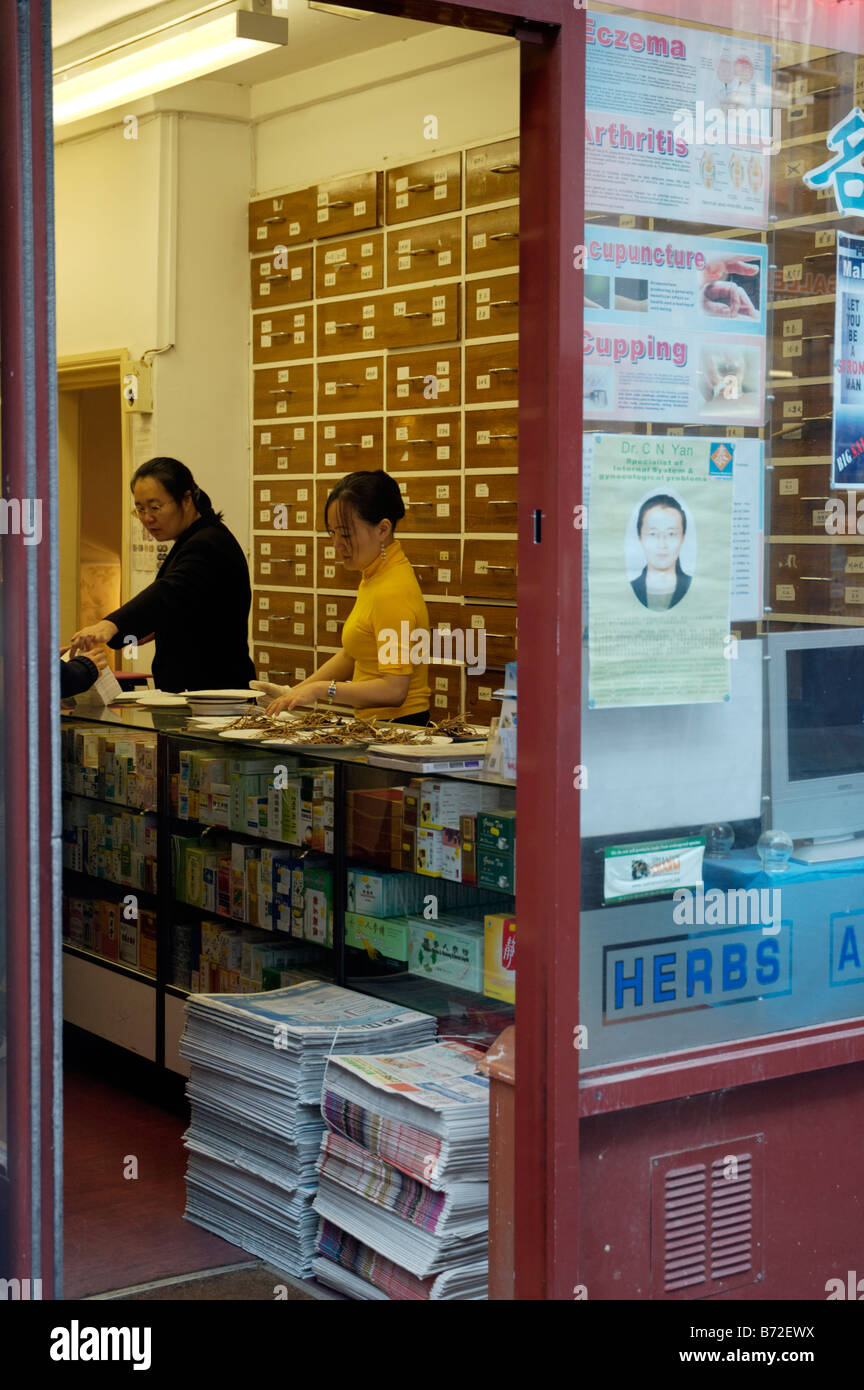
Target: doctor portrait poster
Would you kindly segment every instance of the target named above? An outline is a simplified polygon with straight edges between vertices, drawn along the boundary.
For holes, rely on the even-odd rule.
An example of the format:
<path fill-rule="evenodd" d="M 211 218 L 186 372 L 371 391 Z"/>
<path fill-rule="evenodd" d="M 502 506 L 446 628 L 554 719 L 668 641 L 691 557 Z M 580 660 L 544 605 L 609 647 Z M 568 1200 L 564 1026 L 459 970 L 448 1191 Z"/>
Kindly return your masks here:
<path fill-rule="evenodd" d="M 719 702 L 729 698 L 731 535 L 735 440 L 606 435 L 594 435 L 590 507 L 588 518 L 589 587 L 589 706 L 600 707 Z"/>

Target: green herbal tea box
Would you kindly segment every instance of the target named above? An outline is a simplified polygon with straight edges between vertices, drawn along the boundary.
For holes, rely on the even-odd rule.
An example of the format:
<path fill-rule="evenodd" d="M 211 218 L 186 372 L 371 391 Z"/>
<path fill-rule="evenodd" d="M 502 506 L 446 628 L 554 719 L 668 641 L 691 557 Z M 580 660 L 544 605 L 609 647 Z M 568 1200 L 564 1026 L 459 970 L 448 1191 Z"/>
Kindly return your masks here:
<path fill-rule="evenodd" d="M 409 919 L 408 972 L 478 993 L 482 992 L 483 982 L 484 925 L 481 920 L 452 922 L 449 914 L 434 921 L 416 918 Z"/>
<path fill-rule="evenodd" d="M 397 964 L 404 968 L 408 960 L 409 919 L 405 916 L 381 917 L 348 911 L 345 916 L 345 944 L 365 951 L 371 959 Z"/>
<path fill-rule="evenodd" d="M 477 846 L 477 883 L 480 888 L 490 888 L 511 893 L 515 893 L 515 861 L 513 855 L 501 855 Z"/>
<path fill-rule="evenodd" d="M 303 934 L 305 939 L 326 946 L 333 946 L 333 900 L 332 869 L 318 866 L 304 867 L 303 877 L 304 891 L 304 919 Z"/>
<path fill-rule="evenodd" d="M 492 851 L 498 854 L 512 856 L 515 850 L 516 812 L 507 810 L 481 811 L 477 815 L 477 842 L 479 849 Z"/>
<path fill-rule="evenodd" d="M 409 873 L 357 868 L 348 870 L 347 881 L 347 907 L 349 911 L 380 918 L 396 917 L 421 910 L 429 890 L 428 884 L 419 876 Z"/>

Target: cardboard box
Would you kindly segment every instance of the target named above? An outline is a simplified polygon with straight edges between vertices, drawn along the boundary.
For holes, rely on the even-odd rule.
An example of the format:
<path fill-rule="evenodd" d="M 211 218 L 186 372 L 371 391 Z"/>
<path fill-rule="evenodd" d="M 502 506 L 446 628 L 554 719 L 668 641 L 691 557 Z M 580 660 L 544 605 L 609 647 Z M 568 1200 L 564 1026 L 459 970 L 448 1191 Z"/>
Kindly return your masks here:
<path fill-rule="evenodd" d="M 384 918 L 352 912 L 345 912 L 345 945 L 365 951 L 372 960 L 405 968 L 408 960 L 409 920 L 407 916 Z"/>
<path fill-rule="evenodd" d="M 442 847 L 442 831 L 437 829 L 421 826 L 417 830 L 417 844 L 416 853 L 418 874 L 434 877 L 441 877 Z"/>
<path fill-rule="evenodd" d="M 401 866 L 405 871 L 416 872 L 416 827 L 403 826 L 402 833 L 402 862 Z"/>
<path fill-rule="evenodd" d="M 515 893 L 515 861 L 512 855 L 501 855 L 477 848 L 477 876 L 478 886 L 511 893 Z"/>
<path fill-rule="evenodd" d="M 347 910 L 364 915 L 383 918 L 394 917 L 421 910 L 429 888 L 420 877 L 412 873 L 392 872 L 373 869 L 348 869 L 347 876 Z"/>
<path fill-rule="evenodd" d="M 127 921 L 121 917 L 119 924 L 119 960 L 129 965 L 139 967 L 139 925 L 137 921 Z"/>
<path fill-rule="evenodd" d="M 461 834 L 460 830 L 444 827 L 441 832 L 441 876 L 445 879 L 455 882 L 462 882 Z"/>
<path fill-rule="evenodd" d="M 139 967 L 143 970 L 155 975 L 156 971 L 157 943 L 157 926 L 155 913 L 142 908 L 139 912 Z"/>
<path fill-rule="evenodd" d="M 414 917 L 409 919 L 408 964 L 409 972 L 478 993 L 483 991 L 484 925 L 482 921 L 461 919 L 455 914 L 444 914 L 436 922 Z"/>
<path fill-rule="evenodd" d="M 516 918 L 505 914 L 488 914 L 484 920 L 484 975 L 483 992 L 487 996 L 515 1004 L 516 970 L 515 962 Z"/>
<path fill-rule="evenodd" d="M 303 934 L 305 939 L 325 946 L 333 946 L 333 896 L 332 869 L 319 865 L 305 865 L 303 872 L 304 896 L 304 921 Z"/>
<path fill-rule="evenodd" d="M 477 816 L 477 843 L 479 848 L 493 851 L 498 854 L 512 856 L 515 852 L 516 818 L 516 810 L 504 810 L 490 811 L 480 810 Z"/>
<path fill-rule="evenodd" d="M 462 864 L 462 882 L 466 884 L 477 884 L 476 846 L 476 825 L 477 817 L 473 815 L 461 815 L 460 821 L 461 860 Z"/>

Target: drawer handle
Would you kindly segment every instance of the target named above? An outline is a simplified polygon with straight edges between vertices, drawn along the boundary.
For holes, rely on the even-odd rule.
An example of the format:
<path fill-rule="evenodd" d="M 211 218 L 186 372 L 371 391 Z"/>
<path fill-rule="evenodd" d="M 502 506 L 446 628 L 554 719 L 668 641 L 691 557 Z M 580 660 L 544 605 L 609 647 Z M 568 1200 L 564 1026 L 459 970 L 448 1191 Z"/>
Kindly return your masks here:
<path fill-rule="evenodd" d="M 516 633 L 493 633 L 484 628 L 475 630 L 484 632 L 487 637 L 491 639 L 506 640 L 515 640 Z"/>
<path fill-rule="evenodd" d="M 346 200 L 335 200 L 327 204 L 328 209 L 337 208 L 341 208 L 353 206 L 351 200 Z"/>
<path fill-rule="evenodd" d="M 338 381 L 333 384 L 339 389 L 360 389 L 360 383 L 349 381 Z"/>
<path fill-rule="evenodd" d="M 487 571 L 503 571 L 515 573 L 515 567 L 496 565 L 487 565 Z"/>
<path fill-rule="evenodd" d="M 268 334 L 272 338 L 291 338 L 295 335 L 290 331 L 284 330 Z"/>
<path fill-rule="evenodd" d="M 342 323 L 335 323 L 334 327 L 338 330 L 342 330 L 355 329 L 361 326 L 360 323 L 354 322 L 344 322 Z"/>
<path fill-rule="evenodd" d="M 511 373 L 515 374 L 518 373 L 518 366 L 509 367 L 508 365 L 503 367 L 492 367 L 488 369 L 490 374 L 507 373 Z"/>
<path fill-rule="evenodd" d="M 515 499 L 511 500 L 507 499 L 487 499 L 487 505 L 492 506 L 515 506 L 516 503 Z"/>
<path fill-rule="evenodd" d="M 416 256 L 431 255 L 435 254 L 435 248 L 427 247 L 423 247 L 410 250 L 407 254 L 411 256 Z"/>
<path fill-rule="evenodd" d="M 424 317 L 430 317 L 432 312 L 420 311 L 413 311 L 413 312 L 404 314 L 402 317 L 409 319 Z"/>
<path fill-rule="evenodd" d="M 432 183 L 417 183 L 419 184 L 407 186 L 409 187 L 405 190 L 410 193 L 415 192 L 431 190 L 434 186 Z"/>
<path fill-rule="evenodd" d="M 805 261 L 816 259 L 820 259 L 834 256 L 836 248 L 835 247 L 831 247 L 824 250 L 805 255 L 802 259 Z"/>
<path fill-rule="evenodd" d="M 261 277 L 262 281 L 267 282 L 285 280 L 289 278 L 288 273 L 279 273 Z"/>
<path fill-rule="evenodd" d="M 294 390 L 286 388 L 268 388 L 268 394 L 282 395 L 295 394 Z"/>
<path fill-rule="evenodd" d="M 292 445 L 289 446 L 285 445 L 269 445 L 264 447 L 269 451 L 292 451 L 298 446 Z"/>
<path fill-rule="evenodd" d="M 436 566 L 425 564 L 418 564 L 414 563 L 412 567 L 416 570 L 433 570 Z"/>
<path fill-rule="evenodd" d="M 342 262 L 336 267 L 337 271 L 340 271 L 351 268 L 356 268 L 359 263 L 347 262 Z"/>
<path fill-rule="evenodd" d="M 261 615 L 259 615 L 259 621 L 280 622 L 288 622 L 295 621 L 295 618 L 291 615 L 280 615 L 268 614 L 266 619 L 262 619 Z"/>
<path fill-rule="evenodd" d="M 263 557 L 263 561 L 266 563 L 274 564 L 291 564 L 295 563 L 295 558 Z"/>
<path fill-rule="evenodd" d="M 490 434 L 490 440 L 495 439 L 518 439 L 518 433 L 502 433 L 498 434 Z"/>
<path fill-rule="evenodd" d="M 517 232 L 501 232 L 494 234 L 490 234 L 490 240 L 507 240 L 518 239 L 519 233 Z"/>
<path fill-rule="evenodd" d="M 791 433 L 800 428 L 804 423 L 823 422 L 832 418 L 831 413 L 813 417 L 803 417 L 797 421 L 788 424 L 772 432 L 772 437 L 780 436 L 787 433 Z"/>
<path fill-rule="evenodd" d="M 399 447 L 402 445 L 432 445 L 437 443 L 438 440 L 418 438 L 410 440 L 400 441 L 393 447 Z"/>
<path fill-rule="evenodd" d="M 519 162 L 515 163 L 505 163 L 497 166 L 493 166 L 490 168 L 490 172 L 501 174 L 507 174 L 519 171 L 520 167 Z"/>
<path fill-rule="evenodd" d="M 338 442 L 331 445 L 337 449 L 348 448 L 355 449 L 361 446 L 356 442 Z"/>
<path fill-rule="evenodd" d="M 430 501 L 418 501 L 414 502 L 409 502 L 407 505 L 413 508 L 426 508 L 431 507 L 436 504 Z"/>
<path fill-rule="evenodd" d="M 518 299 L 503 299 L 503 300 L 491 302 L 489 307 L 492 308 L 507 306 L 518 306 L 519 302 Z"/>
<path fill-rule="evenodd" d="M 261 219 L 263 224 L 268 225 L 283 224 L 287 219 L 283 216 L 272 216 Z"/>

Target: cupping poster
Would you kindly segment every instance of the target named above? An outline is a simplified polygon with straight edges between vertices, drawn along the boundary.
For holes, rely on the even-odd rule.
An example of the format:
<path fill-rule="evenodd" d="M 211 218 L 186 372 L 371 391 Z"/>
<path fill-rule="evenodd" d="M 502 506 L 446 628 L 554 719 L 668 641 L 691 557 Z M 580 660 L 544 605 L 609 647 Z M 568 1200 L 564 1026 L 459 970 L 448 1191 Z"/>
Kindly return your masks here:
<path fill-rule="evenodd" d="M 767 247 L 755 243 L 642 231 L 590 224 L 585 227 L 584 266 L 585 275 L 583 412 L 586 419 L 759 426 L 764 419 Z"/>
<path fill-rule="evenodd" d="M 831 488 L 860 488 L 864 483 L 864 337 L 862 333 L 862 310 L 864 306 L 864 238 L 845 232 L 837 232 L 837 269 L 835 315 L 835 333 L 834 398 Z"/>
<path fill-rule="evenodd" d="M 600 210 L 761 229 L 767 225 L 770 152 L 779 146 L 771 99 L 771 53 L 770 44 L 615 14 L 588 13 L 586 36 L 586 206 Z"/>

